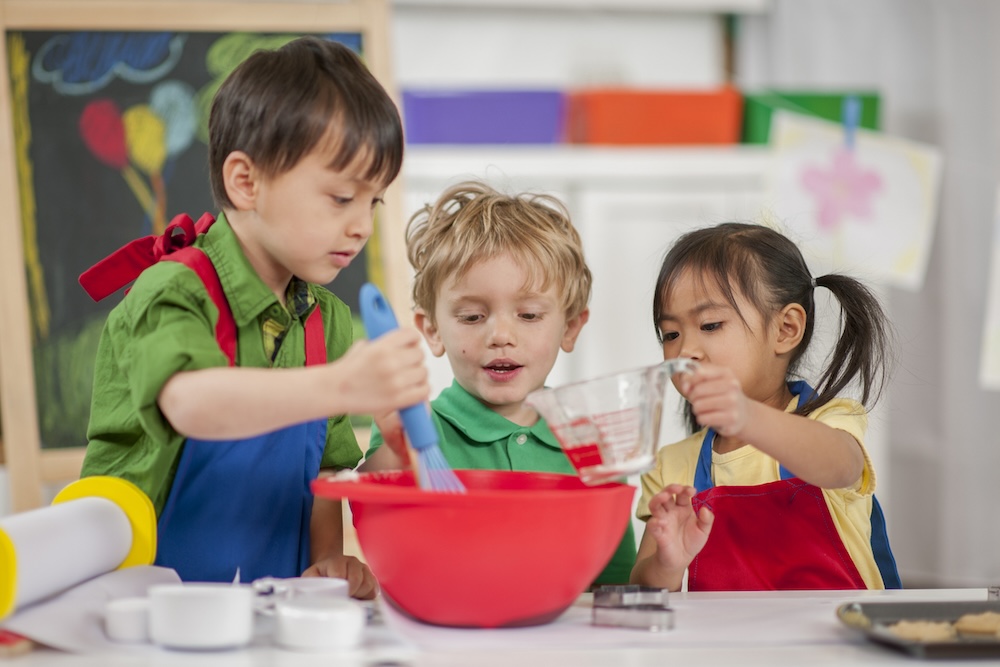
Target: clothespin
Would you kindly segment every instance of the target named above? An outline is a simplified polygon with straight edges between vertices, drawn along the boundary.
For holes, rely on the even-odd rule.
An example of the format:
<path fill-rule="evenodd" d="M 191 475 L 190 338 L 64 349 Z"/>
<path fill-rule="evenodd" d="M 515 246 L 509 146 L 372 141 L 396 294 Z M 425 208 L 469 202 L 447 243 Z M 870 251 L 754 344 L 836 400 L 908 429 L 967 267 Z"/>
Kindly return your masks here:
<path fill-rule="evenodd" d="M 861 99 L 856 95 L 849 95 L 844 98 L 842 108 L 842 123 L 844 128 L 845 138 L 845 146 L 848 151 L 853 150 L 855 141 L 855 132 L 859 124 L 861 112 Z"/>

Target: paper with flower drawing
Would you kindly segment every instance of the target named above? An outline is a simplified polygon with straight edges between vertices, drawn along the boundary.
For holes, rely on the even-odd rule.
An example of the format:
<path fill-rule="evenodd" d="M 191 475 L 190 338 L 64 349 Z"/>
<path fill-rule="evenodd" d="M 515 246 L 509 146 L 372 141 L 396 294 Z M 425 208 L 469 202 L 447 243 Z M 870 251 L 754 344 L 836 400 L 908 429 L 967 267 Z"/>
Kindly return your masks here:
<path fill-rule="evenodd" d="M 994 217 L 992 242 L 990 248 L 990 276 L 988 286 L 986 309 L 981 349 L 980 376 L 980 384 L 984 389 L 1000 390 L 1000 188 L 998 186 L 996 208 Z"/>
<path fill-rule="evenodd" d="M 849 147 L 843 125 L 781 110 L 772 116 L 771 141 L 775 156 L 770 188 L 770 206 L 778 226 L 788 230 L 801 247 L 815 273 L 838 271 L 862 279 L 915 290 L 922 285 L 936 219 L 942 155 L 935 147 L 856 128 Z"/>

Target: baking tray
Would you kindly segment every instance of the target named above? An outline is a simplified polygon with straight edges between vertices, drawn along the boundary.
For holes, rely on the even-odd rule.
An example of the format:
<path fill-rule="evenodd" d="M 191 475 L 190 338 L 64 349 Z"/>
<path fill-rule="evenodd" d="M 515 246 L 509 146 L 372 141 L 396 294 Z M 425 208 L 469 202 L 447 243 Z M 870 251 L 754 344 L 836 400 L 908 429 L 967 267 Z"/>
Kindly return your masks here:
<path fill-rule="evenodd" d="M 963 615 L 991 611 L 1000 613 L 1000 600 L 969 601 L 855 602 L 841 604 L 837 610 L 837 617 L 848 627 L 858 631 L 873 642 L 893 648 L 919 658 L 977 658 L 1000 657 L 1000 636 L 977 637 L 959 634 L 954 640 L 925 642 L 898 637 L 888 627 L 899 621 L 944 621 L 953 622 Z"/>

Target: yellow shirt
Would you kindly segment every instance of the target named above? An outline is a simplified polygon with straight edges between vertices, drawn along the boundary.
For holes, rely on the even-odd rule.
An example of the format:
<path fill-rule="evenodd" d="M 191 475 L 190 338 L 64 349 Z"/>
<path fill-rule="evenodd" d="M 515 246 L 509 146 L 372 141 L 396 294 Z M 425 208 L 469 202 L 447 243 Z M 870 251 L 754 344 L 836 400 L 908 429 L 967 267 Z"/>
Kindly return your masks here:
<path fill-rule="evenodd" d="M 875 489 L 875 472 L 870 458 L 864 446 L 864 434 L 867 428 L 867 414 L 863 406 L 851 399 L 837 398 L 812 412 L 806 417 L 852 434 L 861 447 L 865 462 L 861 477 L 853 487 L 822 490 L 825 501 L 842 540 L 865 583 L 869 589 L 883 589 L 884 585 L 871 548 L 871 522 L 872 500 Z M 655 468 L 641 477 L 642 494 L 636 510 L 637 517 L 644 521 L 650 517 L 649 500 L 671 482 L 693 486 L 697 463 L 707 428 L 679 442 L 662 448 L 658 453 Z M 723 454 L 712 452 L 712 478 L 715 486 L 758 485 L 780 480 L 780 463 L 748 444 L 736 450 Z M 793 413 L 799 401 L 795 396 L 786 409 Z"/>

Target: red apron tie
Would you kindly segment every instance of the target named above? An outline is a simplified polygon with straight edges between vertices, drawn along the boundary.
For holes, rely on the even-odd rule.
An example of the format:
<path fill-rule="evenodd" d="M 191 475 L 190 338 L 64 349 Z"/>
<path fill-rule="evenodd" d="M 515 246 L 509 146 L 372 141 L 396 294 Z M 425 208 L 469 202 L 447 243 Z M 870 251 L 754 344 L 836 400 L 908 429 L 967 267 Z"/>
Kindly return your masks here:
<path fill-rule="evenodd" d="M 210 214 L 205 212 L 196 224 L 187 214 L 180 214 L 174 217 L 161 236 L 150 235 L 130 242 L 96 264 L 80 275 L 79 282 L 86 292 L 97 302 L 103 299 L 134 281 L 142 271 L 174 252 L 193 244 L 198 235 L 206 232 L 216 219 Z"/>

